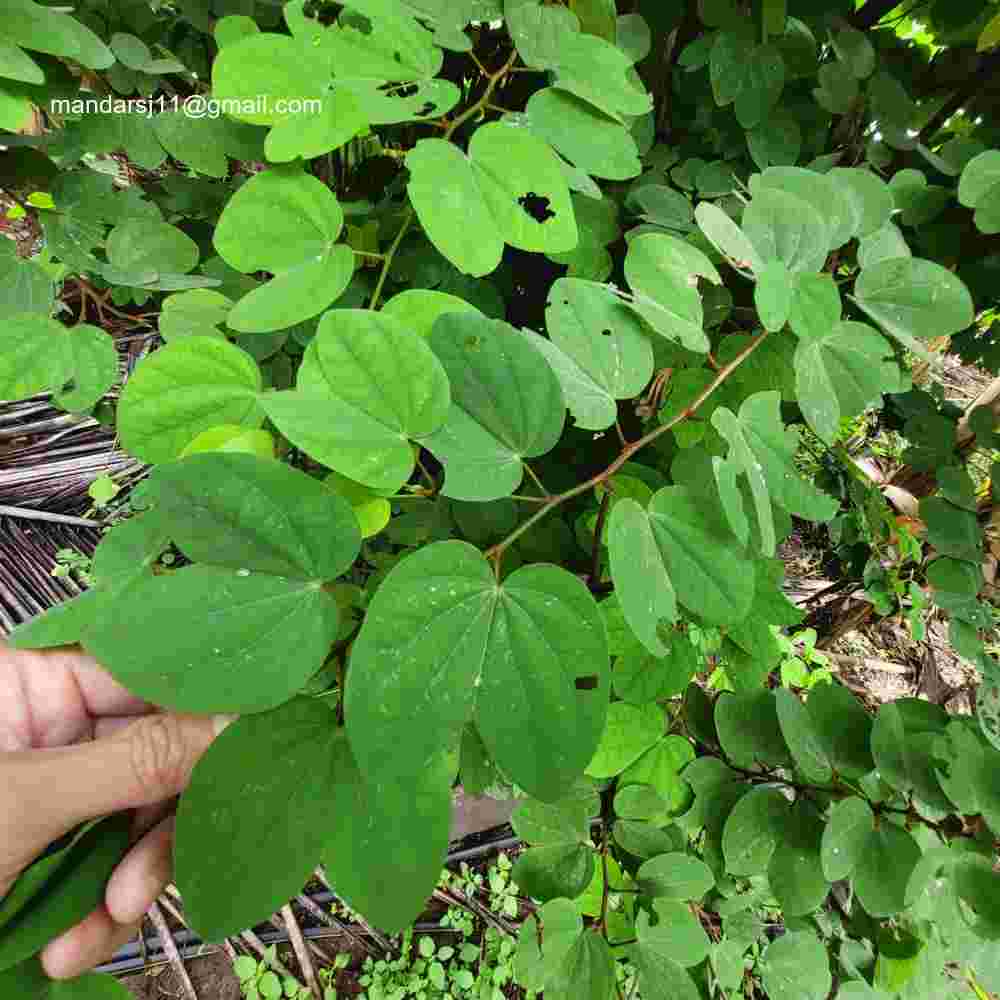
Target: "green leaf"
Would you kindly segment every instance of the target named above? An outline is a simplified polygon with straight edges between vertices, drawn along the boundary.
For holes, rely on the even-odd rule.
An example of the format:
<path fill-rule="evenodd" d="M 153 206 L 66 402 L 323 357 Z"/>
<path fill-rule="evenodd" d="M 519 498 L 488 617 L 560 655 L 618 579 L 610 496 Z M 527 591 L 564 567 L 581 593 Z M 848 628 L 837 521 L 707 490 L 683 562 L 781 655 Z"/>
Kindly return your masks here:
<path fill-rule="evenodd" d="M 831 882 L 849 877 L 858 865 L 867 850 L 874 831 L 874 814 L 866 801 L 858 797 L 850 797 L 835 804 L 831 811 L 828 823 L 823 834 L 821 856 L 823 874 Z"/>
<path fill-rule="evenodd" d="M 244 274 L 264 270 L 273 274 L 272 279 L 247 294 L 236 305 L 226 321 L 231 328 L 244 333 L 265 332 L 290 327 L 322 312 L 343 293 L 354 271 L 354 254 L 346 244 L 335 243 L 343 227 L 343 212 L 333 193 L 321 182 L 298 167 L 268 169 L 251 177 L 228 202 L 219 219 L 214 236 L 214 247 L 227 264 Z"/>
<path fill-rule="evenodd" d="M 267 918 L 302 888 L 319 861 L 332 829 L 343 820 L 337 807 L 342 804 L 344 776 L 339 772 L 344 741 L 333 706 L 316 699 L 297 698 L 270 712 L 241 717 L 221 734 L 196 765 L 178 809 L 175 860 L 178 882 L 191 923 L 205 940 L 216 941 Z"/>
<path fill-rule="evenodd" d="M 623 771 L 619 779 L 619 787 L 623 789 L 634 783 L 651 786 L 666 804 L 671 814 L 681 814 L 690 803 L 690 792 L 686 781 L 680 774 L 695 756 L 691 742 L 682 736 L 672 734 L 661 738 L 657 743 Z"/>
<path fill-rule="evenodd" d="M 169 344 L 143 361 L 123 388 L 118 409 L 118 429 L 124 449 L 148 462 L 164 462 L 176 457 L 201 432 L 221 424 L 231 424 L 256 429 L 264 420 L 258 402 L 262 387 L 260 373 L 254 360 L 241 349 L 214 337 L 190 336 Z"/>
<path fill-rule="evenodd" d="M 151 278 L 141 278 L 137 283 L 147 283 L 151 280 L 155 281 L 162 274 L 185 274 L 196 266 L 200 256 L 197 244 L 179 229 L 169 224 L 148 219 L 130 219 L 114 227 L 107 237 L 106 250 L 109 263 L 114 270 L 124 275 L 151 275 Z M 126 283 L 125 278 L 111 277 L 113 282 Z"/>
<path fill-rule="evenodd" d="M 556 899 L 539 907 L 538 915 L 545 924 L 544 953 L 538 946 L 538 921 L 533 914 L 521 925 L 515 962 L 515 973 L 518 983 L 529 989 L 539 990 L 544 988 L 548 979 L 552 976 L 575 943 L 582 931 L 582 921 L 579 911 L 571 901 L 564 899 Z"/>
<path fill-rule="evenodd" d="M 823 217 L 810 203 L 784 190 L 773 187 L 761 187 L 754 195 L 743 216 L 742 228 L 754 250 L 754 257 L 760 260 L 780 260 L 793 272 L 803 271 L 814 272 L 820 271 L 826 260 L 829 244 L 829 231 Z M 795 169 L 791 168 L 768 168 L 773 169 Z"/>
<path fill-rule="evenodd" d="M 718 206 L 709 202 L 702 202 L 695 208 L 695 218 L 702 232 L 712 245 L 723 255 L 740 267 L 750 269 L 759 274 L 764 266 L 764 260 L 747 234 Z"/>
<path fill-rule="evenodd" d="M 765 329 L 772 332 L 780 331 L 788 320 L 794 292 L 790 273 L 782 261 L 769 261 L 758 274 L 754 292 L 754 303 Z"/>
<path fill-rule="evenodd" d="M 102 602 L 84 638 L 84 646 L 127 688 L 154 703 L 190 713 L 260 712 L 277 706 L 296 693 L 321 666 L 338 631 L 336 602 L 321 589 L 321 581 L 308 581 L 207 565 L 187 566 L 168 575 L 143 577 L 117 591 L 114 601 Z M 290 647 L 287 636 L 295 635 L 295 643 Z"/>
<path fill-rule="evenodd" d="M 34 1000 L 128 1000 L 133 995 L 111 975 L 89 973 L 69 980 L 50 980 L 46 975 L 38 958 L 34 957 L 0 974 L 0 988 L 6 996 L 30 998 Z"/>
<path fill-rule="evenodd" d="M 936 808 L 949 809 L 950 805 L 937 780 L 934 747 L 937 737 L 944 732 L 947 717 L 943 712 L 930 714 L 918 710 L 925 703 L 902 701 L 881 706 L 872 730 L 871 749 L 882 780 L 897 791 L 916 796 L 919 800 Z"/>
<path fill-rule="evenodd" d="M 873 73 L 876 67 L 876 55 L 872 43 L 864 32 L 848 26 L 844 26 L 832 36 L 832 44 L 838 58 L 848 66 L 853 75 L 859 79 L 867 78 Z"/>
<path fill-rule="evenodd" d="M 919 509 L 920 517 L 927 525 L 927 539 L 938 553 L 977 563 L 981 557 L 982 541 L 982 531 L 975 513 L 957 506 L 943 497 L 925 497 L 920 502 Z"/>
<path fill-rule="evenodd" d="M 348 504 L 316 479 L 279 462 L 244 454 L 206 453 L 159 466 L 152 475 L 156 499 L 156 515 L 164 531 L 191 561 L 310 580 L 332 580 L 346 571 L 357 557 L 361 540 L 356 521 Z"/>
<path fill-rule="evenodd" d="M 967 163 L 962 171 L 958 187 L 958 199 L 963 206 L 976 209 L 985 197 L 1000 181 L 1000 150 L 988 150 L 976 156 Z"/>
<path fill-rule="evenodd" d="M 353 749 L 362 771 L 370 781 L 394 780 L 419 771 L 442 743 L 457 742 L 461 727 L 473 717 L 490 755 L 507 775 L 536 798 L 551 801 L 563 796 L 567 784 L 580 775 L 598 747 L 607 711 L 609 676 L 606 633 L 599 609 L 580 579 L 554 566 L 538 565 L 520 568 L 499 584 L 480 552 L 462 541 L 431 544 L 404 559 L 387 576 L 375 594 L 352 653 L 346 693 L 346 712 Z"/>
<path fill-rule="evenodd" d="M 511 824 L 519 837 L 534 845 L 546 845 L 566 843 L 590 843 L 590 821 L 600 813 L 600 801 L 593 783 L 588 780 L 582 780 L 577 782 L 568 794 L 553 802 L 544 802 L 533 799 L 526 799 L 518 805 L 511 818 Z"/>
<path fill-rule="evenodd" d="M 5 29 L 7 42 L 35 51 L 70 58 L 91 69 L 106 69 L 115 62 L 113 53 L 90 29 L 64 12 L 51 9 L 28 0 L 9 0 Z"/>
<path fill-rule="evenodd" d="M 962 281 L 939 264 L 932 261 L 913 258 L 894 258 L 883 260 L 862 271 L 855 285 L 854 296 L 858 306 L 887 332 L 906 346 L 911 346 L 916 340 L 955 334 L 969 327 L 974 322 L 974 310 L 971 296 Z"/>
<path fill-rule="evenodd" d="M 684 636 L 673 634 L 666 653 L 662 658 L 651 654 L 638 640 L 632 639 L 625 653 L 618 656 L 612 677 L 615 693 L 623 700 L 636 705 L 672 698 L 682 693 L 701 665 L 702 660 L 693 644 Z"/>
<path fill-rule="evenodd" d="M 55 392 L 55 403 L 68 410 L 79 411 L 90 409 L 112 385 L 118 376 L 117 356 L 112 339 L 102 329 L 86 324 L 67 327 L 53 319 L 31 313 L 22 313 L 6 320 L 0 356 L 0 397 L 11 400 L 23 399 L 41 392 Z"/>
<path fill-rule="evenodd" d="M 130 817 L 125 813 L 112 816 L 96 824 L 77 840 L 63 861 L 28 905 L 0 929 L 0 974 L 29 958 L 51 941 L 81 921 L 103 901 L 108 880 L 129 845 Z"/>
<path fill-rule="evenodd" d="M 777 788 L 771 787 L 753 788 L 736 802 L 725 821 L 722 840 L 722 848 L 726 870 L 732 874 L 748 876 L 766 872 L 772 855 L 781 841 L 789 821 L 789 803 Z"/>
<path fill-rule="evenodd" d="M 668 853 L 648 860 L 641 865 L 636 874 L 636 882 L 642 891 L 656 899 L 677 902 L 701 900 L 707 892 L 715 886 L 715 879 L 707 865 L 703 861 L 682 853 Z M 671 956 L 677 961 L 684 960 L 675 956 Z M 697 964 L 697 960 L 685 964 Z"/>
<path fill-rule="evenodd" d="M 603 936 L 584 931 L 578 937 L 551 977 L 546 981 L 545 992 L 546 1000 L 603 1000 L 611 995 L 615 981 L 615 963 L 608 943 Z"/>
<path fill-rule="evenodd" d="M 794 280 L 794 291 L 789 311 L 789 323 L 801 342 L 811 342 L 828 336 L 834 325 L 840 321 L 842 308 L 839 291 L 831 274 L 797 273 Z"/>
<path fill-rule="evenodd" d="M 798 120 L 779 105 L 755 128 L 746 132 L 747 144 L 751 157 L 758 168 L 763 170 L 772 165 L 794 165 L 799 158 L 802 148 L 802 131 Z"/>
<path fill-rule="evenodd" d="M 527 131 L 500 122 L 479 127 L 471 140 L 467 156 L 445 139 L 429 139 L 418 142 L 406 159 L 410 174 L 408 193 L 423 228 L 438 250 L 463 272 L 479 276 L 492 272 L 499 264 L 504 242 L 529 252 L 556 253 L 572 250 L 579 242 L 571 198 L 557 158 L 548 145 Z"/>
<path fill-rule="evenodd" d="M 445 313 L 462 312 L 478 313 L 479 311 L 474 305 L 454 295 L 435 290 L 414 288 L 402 291 L 384 303 L 380 311 L 382 315 L 389 316 L 397 320 L 422 337 L 429 337 L 437 319 Z"/>
<path fill-rule="evenodd" d="M 688 971 L 679 963 L 661 953 L 656 946 L 659 940 L 656 936 L 648 947 L 640 943 L 633 947 L 633 958 L 638 972 L 642 998 L 646 1000 L 700 1000 L 702 995 Z M 637 930 L 641 922 L 648 924 L 648 918 L 643 912 L 637 921 Z"/>
<path fill-rule="evenodd" d="M 415 461 L 409 439 L 427 436 L 444 424 L 451 403 L 447 373 L 425 340 L 394 318 L 360 309 L 338 309 L 324 315 L 299 367 L 296 388 L 263 397 L 262 405 L 273 422 L 296 446 L 339 473 L 372 488 L 395 490 L 409 478 Z"/>
<path fill-rule="evenodd" d="M 637 176 L 642 168 L 634 138 L 624 126 L 602 114 L 584 100 L 567 91 L 549 87 L 535 92 L 528 101 L 526 109 L 532 131 L 551 145 L 568 160 L 580 169 L 593 176 L 611 180 L 624 180 Z"/>
<path fill-rule="evenodd" d="M 807 931 L 787 933 L 770 943 L 765 950 L 760 961 L 760 973 L 764 987 L 770 1000 L 825 1000 L 832 986 L 832 978 L 829 967 L 829 957 L 823 944 Z"/>
<path fill-rule="evenodd" d="M 228 173 L 230 156 L 236 159 L 264 159 L 263 130 L 252 125 L 236 122 L 225 117 L 211 118 L 198 118 L 179 110 L 164 112 L 153 117 L 152 126 L 158 141 L 173 158 L 202 174 L 223 179 Z"/>
<path fill-rule="evenodd" d="M 519 888 L 533 899 L 544 901 L 560 898 L 574 899 L 584 892 L 594 876 L 595 868 L 595 856 L 592 846 L 572 843 L 563 843 L 531 848 L 523 852 L 517 860 L 512 871 L 512 876 Z"/>
<path fill-rule="evenodd" d="M 451 409 L 443 426 L 420 441 L 445 465 L 444 495 L 455 499 L 487 501 L 511 495 L 523 477 L 522 459 L 547 453 L 559 440 L 565 419 L 565 405 L 559 382 L 530 339 L 505 323 L 472 314 L 448 314 L 437 321 L 428 343 L 442 364 L 451 384 Z"/>
<path fill-rule="evenodd" d="M 735 98 L 735 112 L 740 125 L 746 129 L 751 129 L 760 124 L 779 101 L 785 82 L 785 65 L 780 51 L 774 44 L 757 45 L 750 53 L 744 68 L 745 75 L 742 86 Z"/>
<path fill-rule="evenodd" d="M 23 313 L 35 313 L 47 317 L 51 313 L 55 298 L 55 290 L 52 278 L 38 262 L 18 256 L 14 242 L 6 240 L 0 246 L 0 306 L 8 317 Z"/>
<path fill-rule="evenodd" d="M 159 321 L 159 330 L 164 339 L 168 341 L 184 336 L 195 335 L 220 337 L 224 335 L 218 327 L 224 323 L 233 304 L 229 298 L 212 289 L 194 289 L 169 295 L 163 300 Z"/>
<path fill-rule="evenodd" d="M 801 341 L 796 349 L 794 360 L 797 399 L 807 422 L 821 440 L 832 444 L 840 430 L 841 421 L 880 403 L 883 393 L 905 391 L 904 379 L 888 342 L 869 325 L 853 322 L 840 322 L 833 326 L 827 334 L 810 341 Z"/>
<path fill-rule="evenodd" d="M 664 730 L 663 710 L 657 704 L 639 707 L 622 702 L 616 702 L 608 707 L 605 725 L 598 745 L 586 769 L 586 773 L 595 778 L 608 778 L 619 774 L 640 757 L 662 737 Z"/>
<path fill-rule="evenodd" d="M 560 278 L 552 285 L 546 310 L 546 325 L 550 339 L 537 338 L 527 330 L 524 336 L 543 353 L 558 378 L 577 426 L 590 430 L 604 430 L 617 420 L 617 400 L 635 398 L 648 383 L 653 371 L 653 352 L 640 319 L 604 285 L 573 278 Z"/>
<path fill-rule="evenodd" d="M 861 168 L 834 167 L 827 176 L 841 187 L 854 213 L 850 225 L 851 235 L 863 238 L 872 236 L 888 224 L 894 209 L 893 197 L 888 185 L 872 172 Z"/>
<path fill-rule="evenodd" d="M 810 784 L 828 784 L 832 777 L 832 766 L 825 749 L 817 735 L 807 710 L 795 695 L 783 687 L 775 692 L 777 714 L 782 734 L 797 768 Z"/>
<path fill-rule="evenodd" d="M 906 889 L 909 878 L 921 855 L 920 847 L 908 831 L 883 820 L 879 828 L 871 834 L 864 850 L 858 859 L 854 871 L 854 887 L 859 901 L 869 915 L 876 918 L 893 916 L 904 909 Z"/>
<path fill-rule="evenodd" d="M 722 107 L 734 102 L 748 85 L 748 69 L 753 56 L 754 46 L 744 31 L 721 30 L 717 35 L 711 49 L 709 64 L 712 90 L 716 104 Z"/>
<path fill-rule="evenodd" d="M 747 768 L 785 764 L 791 762 L 778 719 L 774 691 L 758 690 L 746 693 L 726 694 L 719 698 L 715 707 L 715 720 L 721 744 L 728 758 L 740 766 Z"/>
<path fill-rule="evenodd" d="M 799 476 L 794 464 L 797 444 L 797 429 L 784 426 L 780 414 L 780 397 L 778 392 L 760 392 L 748 397 L 741 404 L 738 416 L 721 406 L 713 416 L 713 424 L 725 434 L 732 450 L 731 456 L 736 458 L 762 498 L 765 489 L 771 501 L 791 514 L 821 522 L 830 520 L 837 512 L 839 504 Z M 763 499 L 758 499 L 758 513 L 762 511 Z"/>
<path fill-rule="evenodd" d="M 874 769 L 874 761 L 869 748 L 872 725 L 872 719 L 853 695 L 839 682 L 815 686 L 810 692 L 806 705 L 818 736 L 835 771 L 840 775 L 854 782 Z"/>
<path fill-rule="evenodd" d="M 892 222 L 888 222 L 878 231 L 860 240 L 858 250 L 858 262 L 862 268 L 870 268 L 885 260 L 902 257 L 912 257 L 911 251 L 898 227 Z"/>
<path fill-rule="evenodd" d="M 669 339 L 678 341 L 686 349 L 702 353 L 707 352 L 708 342 L 702 328 L 704 320 L 702 302 L 696 286 L 700 277 L 721 285 L 721 278 L 711 261 L 699 250 L 683 240 L 665 234 L 647 233 L 631 240 L 625 260 L 625 275 L 633 294 L 633 306 L 652 328 Z"/>
<path fill-rule="evenodd" d="M 323 859 L 330 882 L 349 905 L 386 933 L 395 934 L 410 926 L 423 911 L 438 882 L 447 852 L 452 818 L 452 787 L 457 769 L 457 754 L 439 751 L 427 763 L 421 773 L 405 781 L 389 779 L 374 785 L 366 781 L 358 770 L 347 741 L 342 738 L 337 743 L 336 767 L 340 783 L 333 805 L 333 819 L 325 829 L 326 838 Z"/>

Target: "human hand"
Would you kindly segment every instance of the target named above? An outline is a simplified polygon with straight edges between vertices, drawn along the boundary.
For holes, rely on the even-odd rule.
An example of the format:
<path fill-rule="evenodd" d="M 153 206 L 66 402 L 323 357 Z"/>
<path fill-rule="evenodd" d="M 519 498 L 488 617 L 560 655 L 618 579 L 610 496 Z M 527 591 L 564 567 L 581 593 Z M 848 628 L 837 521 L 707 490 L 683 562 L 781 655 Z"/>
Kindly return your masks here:
<path fill-rule="evenodd" d="M 134 937 L 145 913 L 172 877 L 173 799 L 185 788 L 195 763 L 230 718 L 159 714 L 154 707 L 127 692 L 86 653 L 71 647 L 39 651 L 13 650 L 0 641 L 0 784 L 3 800 L 0 812 L 0 899 L 7 893 L 21 871 L 51 843 L 84 821 L 121 810 L 135 809 L 132 833 L 133 844 L 108 882 L 103 905 L 72 929 L 47 945 L 40 956 L 45 970 L 51 978 L 71 978 L 92 968 Z"/>

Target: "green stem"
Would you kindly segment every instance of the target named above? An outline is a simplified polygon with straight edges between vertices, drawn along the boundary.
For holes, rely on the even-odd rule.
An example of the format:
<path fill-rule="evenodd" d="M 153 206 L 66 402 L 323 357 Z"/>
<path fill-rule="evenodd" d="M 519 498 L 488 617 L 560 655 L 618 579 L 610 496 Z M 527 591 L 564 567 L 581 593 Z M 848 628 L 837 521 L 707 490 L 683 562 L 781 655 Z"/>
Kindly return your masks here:
<path fill-rule="evenodd" d="M 386 279 L 394 257 L 415 216 L 412 206 L 408 211 L 399 231 L 385 256 L 378 280 L 369 307 L 372 311 L 377 309 Z"/>
<path fill-rule="evenodd" d="M 714 379 L 690 405 L 665 424 L 625 447 L 619 456 L 601 473 L 561 494 L 554 496 L 538 511 L 524 522 L 506 538 L 489 549 L 484 553 L 486 558 L 499 558 L 510 545 L 561 504 L 582 494 L 611 478 L 637 452 L 663 435 L 679 423 L 695 414 L 716 389 L 746 360 L 768 336 L 768 331 L 764 331 L 720 370 Z"/>

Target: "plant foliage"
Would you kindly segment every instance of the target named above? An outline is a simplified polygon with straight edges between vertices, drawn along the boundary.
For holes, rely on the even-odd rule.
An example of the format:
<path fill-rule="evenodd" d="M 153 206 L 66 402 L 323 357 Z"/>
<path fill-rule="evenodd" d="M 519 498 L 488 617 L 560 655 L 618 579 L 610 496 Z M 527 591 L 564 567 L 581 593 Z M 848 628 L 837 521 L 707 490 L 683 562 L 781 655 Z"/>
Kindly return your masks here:
<path fill-rule="evenodd" d="M 422 912 L 447 850 L 453 784 L 523 794 L 513 825 L 529 846 L 512 874 L 540 908 L 524 925 L 513 962 L 518 983 L 553 1000 L 607 1000 L 627 957 L 644 1000 L 749 996 L 938 999 L 1000 986 L 1000 878 L 992 864 L 1000 825 L 1000 669 L 983 640 L 994 616 L 983 598 L 982 466 L 1000 444 L 991 407 L 963 414 L 910 379 L 942 343 L 995 371 L 1000 252 L 1000 147 L 994 83 L 1000 14 L 983 0 L 892 11 L 890 2 L 574 0 L 184 0 L 168 5 L 85 0 L 72 11 L 23 0 L 0 3 L 0 118 L 5 223 L 22 241 L 0 253 L 0 397 L 46 394 L 68 413 L 114 421 L 122 446 L 151 469 L 95 552 L 85 594 L 19 627 L 11 641 L 22 648 L 79 642 L 135 693 L 171 710 L 241 714 L 201 760 L 177 813 L 176 875 L 194 928 L 214 940 L 268 917 L 322 860 L 337 890 L 373 923 L 395 934 Z M 782 592 L 781 542 L 807 524 L 826 536 L 880 614 L 904 613 L 918 638 L 928 609 L 947 615 L 953 644 L 981 673 L 974 718 L 908 698 L 870 712 L 823 668 L 812 631 L 802 659 L 785 631 L 803 618 Z M 0 979 L 10 996 L 111 998 L 115 987 L 96 978 L 48 985 L 32 956 L 92 907 L 123 845 L 119 820 L 110 817 L 51 848 L 0 903 Z M 925 478 L 905 524 L 843 446 L 852 421 L 871 411 L 903 434 L 906 464 Z M 119 394 L 116 344 L 125 336 L 151 342 Z"/>

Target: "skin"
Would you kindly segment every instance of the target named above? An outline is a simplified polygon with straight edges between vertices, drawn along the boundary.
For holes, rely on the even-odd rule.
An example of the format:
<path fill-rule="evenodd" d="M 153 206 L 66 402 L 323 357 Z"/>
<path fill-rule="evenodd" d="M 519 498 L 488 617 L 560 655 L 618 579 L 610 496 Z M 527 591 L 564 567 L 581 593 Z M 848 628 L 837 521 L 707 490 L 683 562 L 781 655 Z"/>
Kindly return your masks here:
<path fill-rule="evenodd" d="M 0 899 L 10 889 L 20 872 L 52 842 L 85 820 L 123 810 L 133 810 L 132 846 L 109 880 L 103 904 L 75 927 L 48 944 L 41 955 L 43 967 L 52 979 L 73 978 L 101 963 L 136 935 L 142 917 L 172 877 L 173 801 L 186 786 L 195 763 L 232 718 L 166 714 L 127 692 L 90 656 L 73 647 L 36 651 L 13 650 L 0 642 L 0 785 L 3 807 L 0 811 Z"/>

